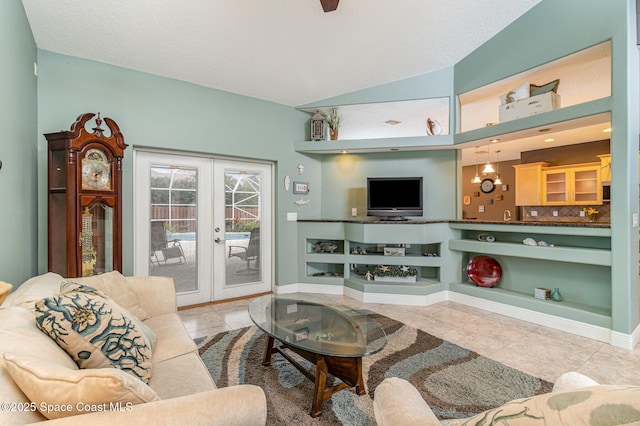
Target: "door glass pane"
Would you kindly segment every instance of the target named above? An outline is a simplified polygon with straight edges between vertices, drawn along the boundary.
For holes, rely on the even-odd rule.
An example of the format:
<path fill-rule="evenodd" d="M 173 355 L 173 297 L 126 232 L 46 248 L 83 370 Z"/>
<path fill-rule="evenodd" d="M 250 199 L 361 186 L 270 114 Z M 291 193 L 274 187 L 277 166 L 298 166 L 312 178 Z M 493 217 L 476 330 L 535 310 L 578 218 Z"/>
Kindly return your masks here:
<path fill-rule="evenodd" d="M 149 243 L 150 251 L 150 275 L 161 276 L 170 276 L 175 279 L 177 292 L 180 293 L 198 290 L 197 273 L 197 169 L 191 168 L 164 166 L 152 166 L 150 170 L 150 239 Z"/>
<path fill-rule="evenodd" d="M 254 282 L 262 280 L 260 230 L 261 208 L 261 183 L 262 177 L 261 172 L 241 171 L 235 171 L 225 170 L 225 221 L 226 259 L 225 266 L 226 286 L 231 286 Z"/>

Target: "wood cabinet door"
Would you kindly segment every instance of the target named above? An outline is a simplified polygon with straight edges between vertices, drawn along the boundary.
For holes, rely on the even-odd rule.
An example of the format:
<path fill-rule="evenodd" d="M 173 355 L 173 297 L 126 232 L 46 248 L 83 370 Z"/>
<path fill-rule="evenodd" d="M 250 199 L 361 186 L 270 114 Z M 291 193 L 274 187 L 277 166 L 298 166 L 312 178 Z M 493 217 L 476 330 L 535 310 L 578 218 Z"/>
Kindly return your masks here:
<path fill-rule="evenodd" d="M 542 204 L 541 194 L 542 182 L 542 167 L 547 165 L 547 163 L 531 163 L 529 164 L 514 165 L 515 171 L 515 188 L 516 192 L 515 199 L 515 204 L 518 206 L 534 206 Z"/>

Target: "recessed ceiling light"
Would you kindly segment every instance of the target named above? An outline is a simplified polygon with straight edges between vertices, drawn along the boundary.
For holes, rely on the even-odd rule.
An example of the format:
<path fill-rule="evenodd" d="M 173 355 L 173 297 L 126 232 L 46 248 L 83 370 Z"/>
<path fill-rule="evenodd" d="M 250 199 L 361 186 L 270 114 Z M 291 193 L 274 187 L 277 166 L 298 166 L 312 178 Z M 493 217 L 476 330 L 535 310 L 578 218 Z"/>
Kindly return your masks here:
<path fill-rule="evenodd" d="M 490 140 L 491 143 L 495 143 L 499 141 L 501 139 L 496 139 L 498 138 Z"/>
<path fill-rule="evenodd" d="M 392 148 L 389 150 L 394 151 L 398 151 L 401 149 L 397 148 Z"/>
<path fill-rule="evenodd" d="M 612 129 L 611 127 L 608 128 L 603 130 L 604 131 L 602 132 L 609 133 L 613 130 Z"/>
<path fill-rule="evenodd" d="M 553 142 L 556 140 L 553 138 L 548 138 L 543 141 L 545 142 Z"/>
<path fill-rule="evenodd" d="M 401 124 L 401 121 L 391 119 L 384 122 L 386 123 L 386 124 L 395 126 L 396 125 Z"/>
<path fill-rule="evenodd" d="M 339 152 L 342 154 L 346 154 L 350 151 L 346 150 L 343 150 Z"/>

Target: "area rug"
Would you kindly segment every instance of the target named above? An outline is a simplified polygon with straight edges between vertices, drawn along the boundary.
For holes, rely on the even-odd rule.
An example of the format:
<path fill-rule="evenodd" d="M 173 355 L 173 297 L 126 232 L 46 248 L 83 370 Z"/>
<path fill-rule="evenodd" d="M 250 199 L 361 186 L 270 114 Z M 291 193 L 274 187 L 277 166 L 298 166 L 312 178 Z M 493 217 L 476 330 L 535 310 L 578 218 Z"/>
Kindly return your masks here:
<path fill-rule="evenodd" d="M 376 386 L 387 377 L 402 377 L 413 383 L 439 419 L 468 417 L 474 414 L 503 404 L 511 400 L 551 391 L 552 384 L 482 356 L 474 352 L 382 315 L 366 312 L 385 329 L 388 343 L 381 352 L 363 358 L 364 379 L 368 394 L 360 396 L 347 390 L 340 391 L 324 402 L 322 415 L 315 419 L 309 416 L 314 384 L 278 354 L 273 355 L 271 365 L 265 367 L 261 364 L 267 336 L 256 327 L 246 327 L 195 340 L 201 356 L 219 387 L 241 384 L 254 384 L 265 390 L 268 406 L 268 425 L 375 425 L 373 410 L 373 399 Z M 312 365 L 302 359 L 303 364 L 312 369 Z"/>

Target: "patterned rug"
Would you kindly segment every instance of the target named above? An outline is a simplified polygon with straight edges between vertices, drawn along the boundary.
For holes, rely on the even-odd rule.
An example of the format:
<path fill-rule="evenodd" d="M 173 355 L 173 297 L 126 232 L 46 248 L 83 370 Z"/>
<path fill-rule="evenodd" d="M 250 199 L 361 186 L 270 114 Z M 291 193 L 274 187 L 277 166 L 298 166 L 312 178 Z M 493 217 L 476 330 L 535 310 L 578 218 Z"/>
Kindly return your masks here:
<path fill-rule="evenodd" d="M 267 336 L 255 327 L 247 327 L 196 340 L 201 356 L 219 387 L 248 383 L 257 385 L 265 390 L 268 403 L 268 425 L 375 425 L 373 410 L 373 399 L 375 388 L 384 378 L 393 376 L 405 378 L 413 384 L 440 419 L 466 417 L 503 404 L 508 401 L 551 391 L 552 384 L 496 362 L 471 351 L 384 316 L 368 312 L 382 326 L 387 335 L 388 344 L 381 352 L 363 358 L 364 379 L 368 394 L 360 396 L 347 390 L 340 391 L 324 402 L 322 416 L 315 419 L 309 416 L 314 384 L 278 354 L 273 355 L 271 366 L 261 366 Z M 301 360 L 301 364 L 313 368 L 306 360 Z"/>

